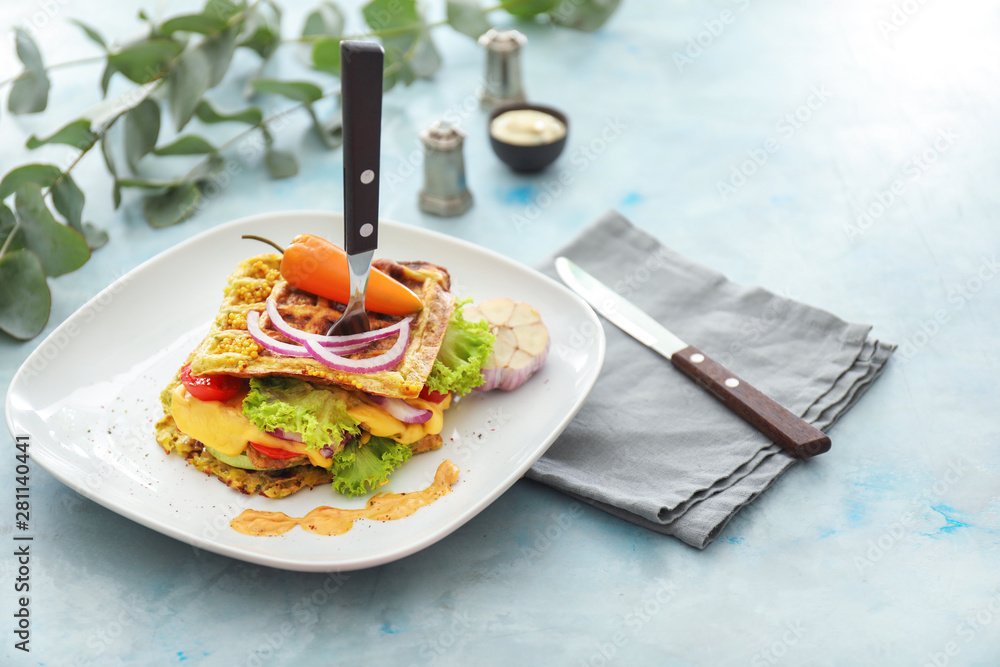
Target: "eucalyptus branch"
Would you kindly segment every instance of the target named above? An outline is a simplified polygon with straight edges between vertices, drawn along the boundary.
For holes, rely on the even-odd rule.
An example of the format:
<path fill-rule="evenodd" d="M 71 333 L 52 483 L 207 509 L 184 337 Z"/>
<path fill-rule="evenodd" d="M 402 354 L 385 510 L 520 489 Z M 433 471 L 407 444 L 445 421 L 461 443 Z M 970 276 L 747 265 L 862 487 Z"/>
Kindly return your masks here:
<path fill-rule="evenodd" d="M 254 132 L 260 130 L 265 131 L 268 125 L 280 119 L 303 109 L 307 109 L 316 101 L 328 98 L 340 93 L 340 89 L 336 88 L 327 92 L 312 102 L 302 102 L 289 107 L 262 120 L 258 123 L 235 135 L 221 145 L 212 153 L 197 161 L 194 165 L 181 180 L 188 181 L 202 168 L 206 166 L 213 156 L 217 155 L 230 148 Z"/>
<path fill-rule="evenodd" d="M 263 134 L 266 152 L 262 161 L 273 179 L 293 177 L 299 169 L 295 153 L 275 148 L 271 132 L 280 118 L 305 110 L 326 148 L 335 149 L 343 139 L 334 118 L 320 120 L 314 103 L 339 94 L 340 88 L 325 91 L 313 82 L 262 78 L 261 72 L 273 53 L 286 43 L 310 44 L 313 70 L 333 74 L 339 73 L 339 42 L 348 39 L 381 39 L 390 53 L 383 75 L 386 88 L 431 78 L 441 63 L 430 32 L 445 25 L 475 40 L 492 26 L 486 15 L 503 9 L 521 18 L 545 15 L 549 25 L 595 31 L 615 10 L 621 0 L 578 0 L 555 3 L 550 0 L 502 0 L 485 10 L 472 0 L 447 0 L 447 20 L 428 23 L 418 0 L 367 0 L 361 12 L 369 32 L 344 36 L 345 13 L 334 0 L 319 0 L 295 38 L 281 33 L 282 12 L 275 0 L 206 0 L 202 10 L 150 23 L 147 36 L 112 50 L 100 32 L 78 21 L 74 21 L 105 53 L 46 66 L 30 33 L 15 27 L 15 47 L 24 70 L 0 84 L 10 90 L 5 103 L 11 115 L 45 112 L 52 83 L 48 72 L 105 61 L 106 65 L 100 83 L 106 97 L 111 76 L 124 77 L 138 86 L 43 138 L 30 137 L 28 148 L 54 143 L 72 146 L 80 151 L 64 169 L 52 164 L 21 164 L 10 170 L 0 181 L 17 202 L 12 211 L 0 202 L 9 232 L 0 244 L 0 276 L 17 276 L 19 280 L 3 282 L 10 295 L 0 306 L 0 330 L 25 341 L 39 334 L 48 322 L 51 294 L 46 280 L 78 269 L 107 239 L 107 233 L 82 219 L 85 202 L 89 200 L 70 176 L 98 143 L 114 183 L 112 198 L 116 210 L 121 203 L 121 188 L 144 188 L 142 213 L 152 228 L 176 224 L 198 212 L 222 163 L 221 155 L 256 131 Z M 233 111 L 216 110 L 204 95 L 224 80 L 238 47 L 260 55 L 260 64 L 243 72 L 251 78 L 247 86 L 256 92 L 289 98 L 294 104 L 266 118 L 254 103 Z M 184 176 L 167 180 L 127 177 L 117 164 L 110 129 L 124 117 L 124 132 L 116 133 L 132 176 L 140 159 L 178 155 L 201 156 Z M 183 130 L 195 116 L 205 125 L 237 122 L 245 127 L 216 147 L 210 138 Z M 161 143 L 160 128 L 163 117 L 172 120 L 178 135 Z M 26 252 L 10 253 L 16 235 L 20 236 Z M 151 96 L 161 88 L 168 94 Z"/>
<path fill-rule="evenodd" d="M 62 170 L 62 174 L 46 189 L 43 192 L 43 198 L 51 195 L 53 190 L 61 183 L 80 162 L 85 155 L 97 144 L 103 134 L 98 134 L 93 144 L 81 149 L 81 151 L 71 163 L 66 168 Z M 113 121 L 105 127 L 109 128 Z"/>

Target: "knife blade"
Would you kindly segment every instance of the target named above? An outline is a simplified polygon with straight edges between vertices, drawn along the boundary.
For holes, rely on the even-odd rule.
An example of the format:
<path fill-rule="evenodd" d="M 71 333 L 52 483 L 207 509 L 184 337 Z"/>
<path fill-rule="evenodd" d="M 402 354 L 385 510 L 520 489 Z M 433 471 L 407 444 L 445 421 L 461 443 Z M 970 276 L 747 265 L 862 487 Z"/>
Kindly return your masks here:
<path fill-rule="evenodd" d="M 830 450 L 831 442 L 828 436 L 772 399 L 695 347 L 686 343 L 635 305 L 618 294 L 565 257 L 560 257 L 555 260 L 556 271 L 565 284 L 582 297 L 599 313 L 609 321 L 639 341 L 670 360 L 674 367 L 724 403 L 728 408 L 797 458 L 804 459 Z"/>

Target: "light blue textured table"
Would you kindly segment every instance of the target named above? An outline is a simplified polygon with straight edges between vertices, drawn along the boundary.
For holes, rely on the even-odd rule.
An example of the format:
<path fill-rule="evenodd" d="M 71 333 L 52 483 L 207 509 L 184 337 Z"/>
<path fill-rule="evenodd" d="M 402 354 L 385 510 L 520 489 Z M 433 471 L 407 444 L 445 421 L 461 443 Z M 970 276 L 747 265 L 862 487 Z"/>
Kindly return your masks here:
<path fill-rule="evenodd" d="M 483 70 L 483 54 L 471 40 L 439 29 L 445 66 L 433 80 L 390 92 L 384 102 L 382 213 L 385 217 L 456 235 L 532 265 L 612 206 L 675 249 L 746 283 L 759 284 L 853 320 L 874 323 L 876 335 L 902 345 L 882 379 L 832 431 L 833 451 L 791 471 L 732 522 L 705 552 L 625 523 L 532 482 L 521 481 L 475 519 L 437 545 L 392 564 L 342 575 L 286 573 L 199 551 L 118 516 L 69 490 L 36 467 L 32 477 L 31 654 L 13 650 L 15 556 L 0 555 L 0 663 L 17 665 L 342 664 L 996 665 L 1000 660 L 1000 535 L 997 329 L 1000 325 L 997 125 L 1000 108 L 1000 16 L 995 2 L 842 1 L 836 2 L 625 0 L 619 13 L 596 35 L 528 26 L 523 72 L 530 98 L 560 107 L 571 116 L 570 146 L 552 170 L 534 178 L 513 175 L 492 155 L 473 96 Z M 108 177 L 94 154 L 81 164 L 77 179 L 89 193 L 88 216 L 108 229 L 112 241 L 79 271 L 51 281 L 54 304 L 47 332 L 114 279 L 157 253 L 220 222 L 267 210 L 341 208 L 341 157 L 315 148 L 298 116 L 277 138 L 305 155 L 299 177 L 270 182 L 259 165 L 245 164 L 224 193 L 188 222 L 158 232 L 147 227 L 134 196 L 113 212 Z M 415 206 L 422 175 L 410 162 L 420 129 L 449 111 L 463 118 L 473 210 L 452 221 L 425 216 Z M 137 2 L 6 2 L 0 3 L 0 28 L 33 22 L 48 63 L 95 53 L 66 19 L 79 16 L 113 36 L 135 32 Z M 49 131 L 97 99 L 96 69 L 56 71 L 50 111 L 42 117 L 0 117 L 0 168 L 24 160 L 27 135 Z M 7 436 L 0 461 L 4 539 L 12 545 L 14 442 Z M 22 344 L 0 336 L 0 389 L 42 338 Z M 10 44 L 3 42 L 0 79 L 17 73 Z M 34 157 L 58 161 L 67 155 L 56 147 Z M 571 182 L 555 193 L 554 179 L 564 170 Z M 154 3 L 175 14 L 195 5 Z M 288 26 L 300 26 L 301 10 L 288 10 Z"/>

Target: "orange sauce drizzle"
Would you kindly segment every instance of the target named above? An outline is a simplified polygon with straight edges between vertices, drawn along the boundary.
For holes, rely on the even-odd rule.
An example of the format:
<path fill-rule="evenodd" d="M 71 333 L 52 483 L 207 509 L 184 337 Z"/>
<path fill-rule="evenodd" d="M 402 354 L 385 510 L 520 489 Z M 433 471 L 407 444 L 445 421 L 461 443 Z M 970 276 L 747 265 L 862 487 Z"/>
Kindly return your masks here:
<path fill-rule="evenodd" d="M 458 479 L 458 466 L 446 459 L 438 467 L 432 484 L 423 490 L 406 493 L 379 493 L 368 500 L 364 508 L 351 510 L 322 506 L 311 511 L 303 517 L 291 517 L 281 512 L 272 512 L 247 509 L 229 523 L 233 529 L 244 534 L 254 536 L 275 536 L 283 534 L 298 524 L 305 531 L 322 535 L 341 535 L 351 530 L 355 521 L 359 519 L 386 521 L 407 517 L 451 491 L 451 487 Z"/>

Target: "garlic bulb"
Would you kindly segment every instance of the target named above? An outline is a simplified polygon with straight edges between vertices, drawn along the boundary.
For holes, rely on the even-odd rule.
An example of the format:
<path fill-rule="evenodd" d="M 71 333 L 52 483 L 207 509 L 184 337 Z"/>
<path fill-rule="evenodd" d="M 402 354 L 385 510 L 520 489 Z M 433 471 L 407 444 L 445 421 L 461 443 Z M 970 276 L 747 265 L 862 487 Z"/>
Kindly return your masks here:
<path fill-rule="evenodd" d="M 529 304 L 506 298 L 500 298 L 465 307 L 464 316 L 471 321 L 486 320 L 496 338 L 491 356 L 481 370 L 485 383 L 476 388 L 481 391 L 496 389 L 511 390 L 521 385 L 544 364 L 550 347 L 550 335 L 537 310 Z"/>

